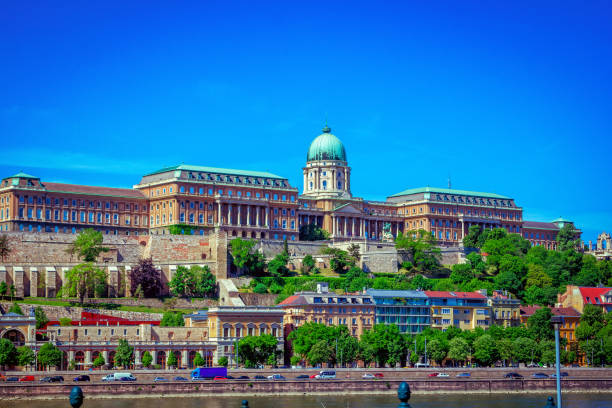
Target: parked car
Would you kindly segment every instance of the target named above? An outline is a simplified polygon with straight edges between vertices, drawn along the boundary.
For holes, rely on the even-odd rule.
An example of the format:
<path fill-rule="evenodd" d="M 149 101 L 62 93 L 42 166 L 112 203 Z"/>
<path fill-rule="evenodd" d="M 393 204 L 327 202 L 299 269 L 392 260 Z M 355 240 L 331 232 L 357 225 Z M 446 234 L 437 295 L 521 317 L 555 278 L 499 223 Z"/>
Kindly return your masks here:
<path fill-rule="evenodd" d="M 413 366 L 416 368 L 429 368 L 430 366 L 429 364 L 425 363 L 417 363 Z"/>
<path fill-rule="evenodd" d="M 435 372 L 437 373 L 432 373 L 428 374 L 428 377 L 437 377 L 439 373 Z"/>
<path fill-rule="evenodd" d="M 319 379 L 336 379 L 336 374 L 335 370 L 322 370 L 324 371 L 320 371 L 314 378 Z"/>
<path fill-rule="evenodd" d="M 166 378 L 162 377 L 155 377 L 153 381 L 156 382 L 164 382 L 169 381 Z"/>
<path fill-rule="evenodd" d="M 319 374 L 313 374 L 312 376 L 311 374 L 309 378 L 312 379 L 316 379 L 316 376 Z"/>
<path fill-rule="evenodd" d="M 373 374 L 369 373 L 365 373 L 364 375 L 363 373 L 362 379 L 374 379 L 376 378 Z"/>
<path fill-rule="evenodd" d="M 19 377 L 15 376 L 9 376 L 11 377 L 7 377 L 6 381 L 9 382 L 15 382 L 19 381 Z"/>
<path fill-rule="evenodd" d="M 227 377 L 220 376 L 216 376 L 212 379 L 215 381 L 218 381 L 227 380 Z"/>
<path fill-rule="evenodd" d="M 256 380 L 265 380 L 266 378 L 265 376 L 261 375 L 255 375 L 254 378 Z"/>
<path fill-rule="evenodd" d="M 8 379 L 2 374 L 0 374 L 0 381 L 5 381 Z"/>
<path fill-rule="evenodd" d="M 530 364 L 526 366 L 529 368 L 534 368 L 541 367 L 538 364 L 534 363 L 530 363 Z"/>
<path fill-rule="evenodd" d="M 41 377 L 40 382 L 51 382 L 51 377 L 49 376 L 47 376 L 42 378 Z"/>
<path fill-rule="evenodd" d="M 174 377 L 174 381 L 188 381 L 188 379 L 184 377 L 178 376 L 176 377 Z"/>
<path fill-rule="evenodd" d="M 379 378 L 384 378 L 384 375 L 381 373 L 375 373 L 374 376 L 376 378 L 381 379 Z"/>
<path fill-rule="evenodd" d="M 230 375 L 227 375 L 226 378 L 227 379 L 232 380 L 236 378 Z"/>
<path fill-rule="evenodd" d="M 306 374 L 302 374 L 295 377 L 297 379 L 309 379 L 310 377 L 310 376 Z"/>
<path fill-rule="evenodd" d="M 442 377 L 447 378 L 451 376 L 447 373 L 441 372 L 440 373 L 439 372 L 437 376 L 438 378 Z"/>
<path fill-rule="evenodd" d="M 31 375 L 25 375 L 27 376 L 23 376 L 17 381 L 22 382 L 35 381 L 35 377 Z"/>
<path fill-rule="evenodd" d="M 462 372 L 464 373 L 459 373 L 455 376 L 458 377 L 471 377 L 471 374 L 467 372 Z"/>
<path fill-rule="evenodd" d="M 241 380 L 246 380 L 250 379 L 249 376 L 243 375 L 241 376 L 240 376 L 236 379 Z"/>
<path fill-rule="evenodd" d="M 543 373 L 534 373 L 532 376 L 532 378 L 541 379 L 545 379 L 550 377 L 547 374 Z"/>
<path fill-rule="evenodd" d="M 523 376 L 519 374 L 514 372 L 511 372 L 504 375 L 504 378 L 517 379 L 522 379 L 523 377 Z"/>
<path fill-rule="evenodd" d="M 560 372 L 560 378 L 563 379 L 564 377 L 568 377 L 570 375 L 566 372 Z M 556 378 L 556 373 L 555 373 L 550 376 L 552 378 Z"/>
<path fill-rule="evenodd" d="M 272 380 L 285 380 L 286 378 L 280 374 L 274 374 L 269 376 L 268 375 L 267 379 Z"/>
<path fill-rule="evenodd" d="M 73 381 L 78 382 L 87 382 L 91 380 L 89 376 L 87 375 L 79 375 L 73 379 Z"/>

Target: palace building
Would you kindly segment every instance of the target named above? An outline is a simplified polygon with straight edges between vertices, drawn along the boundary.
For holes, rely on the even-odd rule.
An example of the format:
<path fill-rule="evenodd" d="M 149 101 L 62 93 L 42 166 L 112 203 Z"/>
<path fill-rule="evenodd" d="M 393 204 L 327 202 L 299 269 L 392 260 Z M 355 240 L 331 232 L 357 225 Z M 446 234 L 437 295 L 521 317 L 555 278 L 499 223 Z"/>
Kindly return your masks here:
<path fill-rule="evenodd" d="M 303 192 L 291 186 L 287 178 L 266 172 L 183 165 L 164 168 L 145 175 L 132 189 L 76 185 L 43 181 L 38 177 L 21 173 L 3 179 L 0 184 L 0 230 L 61 233 L 74 233 L 90 227 L 111 235 L 141 235 L 179 233 L 208 235 L 211 231 L 226 231 L 229 237 L 298 241 L 300 226 L 312 224 L 326 230 L 334 241 L 366 240 L 373 241 L 392 240 L 398 233 L 422 229 L 432 234 L 441 245 L 459 245 L 471 225 L 479 225 L 484 228 L 505 228 L 508 232 L 520 234 L 535 245 L 542 245 L 550 249 L 556 249 L 556 234 L 569 220 L 559 219 L 549 223 L 523 221 L 522 209 L 511 197 L 495 194 L 443 188 L 411 188 L 389 196 L 386 201 L 370 201 L 353 195 L 351 188 L 351 170 L 343 143 L 325 126 L 322 133 L 313 140 L 308 150 L 303 172 Z"/>

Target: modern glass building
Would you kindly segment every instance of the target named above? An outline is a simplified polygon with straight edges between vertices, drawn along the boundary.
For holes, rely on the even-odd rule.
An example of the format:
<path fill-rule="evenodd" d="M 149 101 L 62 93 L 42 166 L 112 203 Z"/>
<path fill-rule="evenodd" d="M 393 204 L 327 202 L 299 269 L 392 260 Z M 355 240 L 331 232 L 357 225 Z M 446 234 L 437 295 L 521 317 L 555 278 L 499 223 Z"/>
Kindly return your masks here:
<path fill-rule="evenodd" d="M 390 290 L 368 289 L 366 293 L 373 298 L 376 306 L 375 313 L 375 320 L 377 324 L 396 324 L 401 333 L 412 334 L 420 333 L 426 328 L 430 326 L 430 311 L 429 300 L 427 296 L 423 291 L 409 290 Z"/>

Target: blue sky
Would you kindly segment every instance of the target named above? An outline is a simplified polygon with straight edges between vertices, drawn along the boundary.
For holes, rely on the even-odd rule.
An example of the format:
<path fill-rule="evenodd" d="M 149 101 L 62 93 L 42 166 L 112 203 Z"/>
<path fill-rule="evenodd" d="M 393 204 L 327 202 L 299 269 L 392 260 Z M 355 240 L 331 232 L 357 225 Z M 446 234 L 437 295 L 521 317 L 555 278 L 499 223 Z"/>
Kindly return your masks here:
<path fill-rule="evenodd" d="M 612 123 L 612 13 L 609 2 L 553 1 L 360 2 L 356 1 L 262 2 L 203 1 L 193 2 L 6 2 L 0 15 L 0 171 L 3 177 L 22 170 L 50 181 L 130 187 L 146 172 L 180 163 L 269 171 L 286 177 L 301 190 L 301 172 L 309 142 L 318 135 L 327 115 L 332 131 L 344 142 L 352 170 L 352 194 L 370 199 L 380 199 L 408 188 L 423 186 L 447 186 L 449 174 L 454 188 L 493 192 L 514 197 L 528 220 L 548 221 L 560 216 L 574 220 L 587 240 L 612 227 Z"/>

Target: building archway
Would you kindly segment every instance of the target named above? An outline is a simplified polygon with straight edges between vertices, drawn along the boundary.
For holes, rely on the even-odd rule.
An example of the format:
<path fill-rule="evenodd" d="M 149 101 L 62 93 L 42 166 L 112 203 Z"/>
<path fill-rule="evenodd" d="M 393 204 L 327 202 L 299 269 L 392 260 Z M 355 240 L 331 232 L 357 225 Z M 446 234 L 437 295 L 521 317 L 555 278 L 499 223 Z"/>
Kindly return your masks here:
<path fill-rule="evenodd" d="M 25 337 L 23 333 L 19 330 L 17 329 L 9 329 L 1 336 L 3 337 L 1 338 L 10 340 L 14 345 L 16 347 L 22 346 L 25 345 Z"/>
<path fill-rule="evenodd" d="M 191 350 L 193 351 L 189 351 L 188 356 L 188 368 L 195 368 L 194 361 L 196 354 L 197 356 L 197 351 Z"/>
<path fill-rule="evenodd" d="M 179 351 L 173 351 L 174 354 L 176 358 L 177 362 L 176 368 L 182 368 L 182 353 Z"/>
<path fill-rule="evenodd" d="M 204 367 L 212 367 L 213 365 L 213 352 L 209 350 L 205 351 L 204 352 L 204 356 L 203 356 L 205 363 Z"/>
<path fill-rule="evenodd" d="M 75 365 L 75 369 L 78 370 L 82 370 L 84 369 L 85 357 L 85 353 L 82 351 L 76 351 L 74 359 L 76 364 Z"/>
<path fill-rule="evenodd" d="M 115 365 L 115 356 L 116 352 L 113 350 L 108 353 L 108 362 L 105 362 L 110 366 L 108 367 L 113 368 Z"/>
<path fill-rule="evenodd" d="M 156 365 L 158 365 L 162 368 L 160 369 L 165 369 L 166 367 L 166 352 L 164 351 L 159 351 L 157 352 L 156 361 Z"/>

